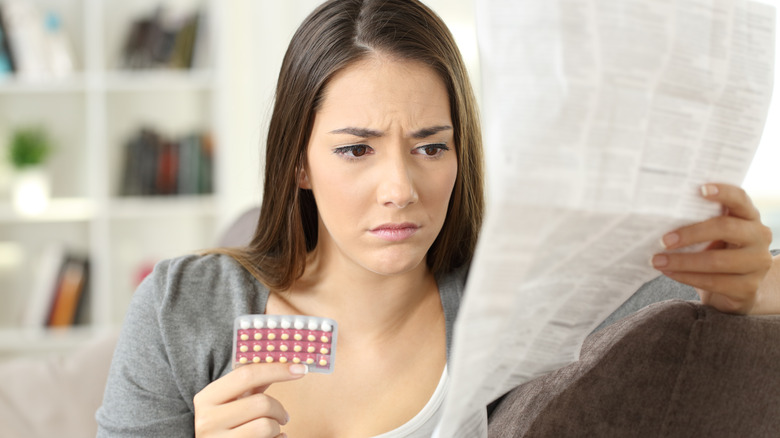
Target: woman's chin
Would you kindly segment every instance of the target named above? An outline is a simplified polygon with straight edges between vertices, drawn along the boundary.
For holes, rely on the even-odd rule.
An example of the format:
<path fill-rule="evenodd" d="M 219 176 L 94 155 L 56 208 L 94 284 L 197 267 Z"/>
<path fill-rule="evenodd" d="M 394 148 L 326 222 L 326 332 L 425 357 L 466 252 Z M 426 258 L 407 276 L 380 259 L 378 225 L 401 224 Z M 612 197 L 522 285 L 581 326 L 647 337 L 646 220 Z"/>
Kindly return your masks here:
<path fill-rule="evenodd" d="M 386 258 L 362 265 L 368 270 L 376 274 L 387 276 L 403 275 L 421 269 L 425 269 L 425 255 L 421 257 L 404 257 L 398 256 L 396 257 Z"/>

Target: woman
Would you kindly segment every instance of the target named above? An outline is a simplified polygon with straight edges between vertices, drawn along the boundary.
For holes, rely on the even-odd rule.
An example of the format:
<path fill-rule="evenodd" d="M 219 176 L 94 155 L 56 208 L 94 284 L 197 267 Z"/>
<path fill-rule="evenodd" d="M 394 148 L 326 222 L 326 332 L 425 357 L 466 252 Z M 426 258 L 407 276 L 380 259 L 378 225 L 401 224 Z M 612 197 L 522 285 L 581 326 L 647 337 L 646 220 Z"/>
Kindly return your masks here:
<path fill-rule="evenodd" d="M 475 246 L 483 212 L 482 152 L 477 110 L 463 63 L 451 35 L 436 14 L 414 0 L 344 0 L 327 2 L 309 16 L 295 34 L 282 64 L 268 137 L 263 204 L 255 236 L 248 247 L 161 262 L 135 294 L 115 356 L 103 404 L 98 413 L 99 436 L 333 436 L 431 436 L 447 379 L 446 363 L 451 330 L 463 286 L 463 278 Z M 769 268 L 768 238 L 751 203 L 738 188 L 715 184 L 719 191 L 706 197 L 730 208 L 729 227 L 721 229 L 714 219 L 666 235 L 670 248 L 705 240 L 720 240 L 741 246 L 730 250 L 666 256 L 665 272 L 694 286 L 709 286 L 710 301 L 730 310 L 747 312 L 760 294 L 757 285 Z M 339 321 L 339 351 L 334 374 L 308 374 L 304 365 L 258 364 L 231 370 L 232 320 L 248 313 L 301 314 L 329 317 Z M 707 282 L 714 278 L 732 283 L 740 293 L 733 295 Z M 722 261 L 716 274 L 703 267 L 710 259 Z"/>

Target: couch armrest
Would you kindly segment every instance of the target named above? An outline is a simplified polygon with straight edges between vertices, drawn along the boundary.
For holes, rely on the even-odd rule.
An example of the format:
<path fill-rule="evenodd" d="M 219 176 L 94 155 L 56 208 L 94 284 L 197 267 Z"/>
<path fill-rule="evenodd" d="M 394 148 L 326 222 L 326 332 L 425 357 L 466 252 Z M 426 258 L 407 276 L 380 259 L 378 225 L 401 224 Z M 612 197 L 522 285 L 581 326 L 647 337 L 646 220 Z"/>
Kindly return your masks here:
<path fill-rule="evenodd" d="M 780 317 L 727 315 L 696 302 L 671 300 L 655 304 L 589 336 L 583 345 L 579 361 L 514 389 L 499 402 L 490 417 L 490 437 L 496 437 L 593 437 L 656 437 L 660 436 L 777 437 L 780 426 Z"/>
<path fill-rule="evenodd" d="M 97 337 L 73 352 L 65 354 L 51 354 L 41 358 L 19 358 L 0 363 L 0 436 L 35 438 L 53 437 L 70 438 L 96 436 L 97 426 L 94 415 L 102 400 L 109 367 L 118 333 L 112 332 Z"/>

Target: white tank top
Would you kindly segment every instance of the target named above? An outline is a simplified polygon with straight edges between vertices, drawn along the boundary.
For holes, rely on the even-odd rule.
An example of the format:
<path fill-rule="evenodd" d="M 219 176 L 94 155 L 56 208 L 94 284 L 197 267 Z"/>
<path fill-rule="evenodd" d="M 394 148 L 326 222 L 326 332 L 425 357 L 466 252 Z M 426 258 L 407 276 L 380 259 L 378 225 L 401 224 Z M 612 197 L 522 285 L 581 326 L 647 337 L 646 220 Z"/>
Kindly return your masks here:
<path fill-rule="evenodd" d="M 447 392 L 449 379 L 448 375 L 447 366 L 445 365 L 441 378 L 433 394 L 426 404 L 412 419 L 395 429 L 385 433 L 378 435 L 372 438 L 430 438 L 435 430 L 442 413 L 443 401 Z"/>

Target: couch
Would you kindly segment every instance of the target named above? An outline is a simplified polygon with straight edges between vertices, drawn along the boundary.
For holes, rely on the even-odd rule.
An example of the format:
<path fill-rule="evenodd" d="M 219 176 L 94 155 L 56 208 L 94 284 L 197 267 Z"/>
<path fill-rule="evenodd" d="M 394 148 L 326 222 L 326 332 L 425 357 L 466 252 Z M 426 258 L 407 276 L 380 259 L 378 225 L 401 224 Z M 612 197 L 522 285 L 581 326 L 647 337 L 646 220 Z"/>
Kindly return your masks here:
<path fill-rule="evenodd" d="M 590 335 L 583 344 L 579 361 L 516 388 L 496 403 L 489 419 L 490 437 L 756 437 L 780 437 L 780 316 L 728 316 L 698 302 L 671 300 L 654 304 L 605 328 Z"/>
<path fill-rule="evenodd" d="M 729 316 L 694 301 L 673 300 L 654 304 L 591 334 L 584 343 L 579 361 L 520 386 L 489 406 L 489 437 L 780 437 L 780 316 Z M 86 437 L 95 435 L 94 413 L 100 402 L 117 333 L 106 333 L 73 352 L 41 359 L 17 359 L 0 364 L 0 438 Z M 243 214 L 223 235 L 218 244 L 227 246 L 247 243 L 259 214 L 256 209 Z"/>

